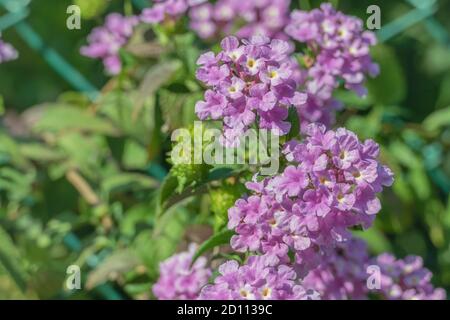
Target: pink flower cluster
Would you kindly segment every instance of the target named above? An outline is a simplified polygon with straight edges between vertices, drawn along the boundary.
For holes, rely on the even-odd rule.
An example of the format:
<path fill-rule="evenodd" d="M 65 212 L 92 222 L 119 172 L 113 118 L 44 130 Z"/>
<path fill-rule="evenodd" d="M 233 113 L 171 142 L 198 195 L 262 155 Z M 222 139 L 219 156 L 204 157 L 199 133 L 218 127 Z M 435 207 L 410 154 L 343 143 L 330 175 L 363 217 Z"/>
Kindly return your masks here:
<path fill-rule="evenodd" d="M 208 280 L 211 275 L 211 270 L 206 266 L 207 261 L 205 257 L 199 257 L 191 267 L 192 259 L 196 251 L 197 247 L 195 244 L 191 244 L 188 251 L 173 255 L 168 259 L 160 264 L 160 277 L 158 281 L 153 287 L 153 292 L 156 297 L 161 300 L 192 300 L 197 299 L 199 293 L 202 287 L 207 284 Z"/>
<path fill-rule="evenodd" d="M 349 227 L 360 225 L 365 228 L 369 227 L 380 208 L 380 203 L 377 194 L 382 191 L 383 186 L 390 186 L 394 180 L 391 170 L 378 162 L 379 147 L 372 139 L 360 142 L 355 134 L 343 128 L 333 131 L 327 131 L 323 125 L 312 124 L 307 127 L 305 140 L 301 143 L 294 141 L 288 143 L 284 151 L 288 161 L 294 164 L 288 166 L 281 175 L 266 179 L 261 182 L 247 183 L 247 188 L 255 192 L 250 197 L 238 200 L 230 210 L 228 228 L 237 231 L 230 243 L 236 251 L 257 251 L 271 255 L 275 261 L 285 259 L 289 250 L 296 254 L 296 261 L 303 269 L 308 270 L 317 264 L 323 251 L 350 238 Z"/>
<path fill-rule="evenodd" d="M 318 299 L 319 295 L 315 291 L 306 289 L 298 282 L 296 272 L 290 267 L 286 265 L 282 265 L 272 266 L 266 256 L 250 256 L 246 264 L 240 266 L 235 260 L 227 261 L 219 267 L 219 271 L 220 275 L 216 278 L 214 284 L 205 286 L 200 293 L 199 299 L 206 300 L 303 300 Z"/>
<path fill-rule="evenodd" d="M 371 261 L 371 264 L 379 266 L 381 271 L 381 294 L 385 299 L 392 300 L 442 300 L 446 299 L 446 293 L 444 289 L 440 288 L 434 288 L 431 283 L 432 273 L 427 269 L 423 267 L 423 261 L 421 257 L 415 256 L 407 256 L 404 260 L 397 259 L 390 254 L 386 253 L 380 255 Z"/>
<path fill-rule="evenodd" d="M 291 125 L 286 121 L 289 105 L 302 105 L 305 101 L 305 96 L 296 91 L 295 74 L 293 70 L 294 65 L 288 56 L 291 50 L 290 44 L 282 40 L 274 40 L 261 36 L 254 36 L 248 41 L 239 42 L 236 37 L 228 36 L 221 43 L 222 51 L 216 55 L 212 52 L 208 52 L 200 56 L 197 62 L 200 66 L 196 74 L 197 78 L 209 87 L 205 94 L 205 101 L 198 102 L 195 107 L 196 113 L 201 120 L 210 119 L 223 121 L 226 144 L 232 144 L 259 118 L 258 127 L 270 130 L 274 133 L 280 135 L 288 133 Z"/>
<path fill-rule="evenodd" d="M 366 282 L 369 275 L 366 271 L 366 264 L 369 258 L 365 242 L 356 238 L 352 238 L 346 242 L 338 244 L 337 246 L 321 259 L 320 265 L 310 271 L 303 280 L 304 285 L 315 290 L 320 293 L 322 299 L 329 300 L 363 300 L 367 299 L 367 286 Z"/>
<path fill-rule="evenodd" d="M 261 35 L 269 37 L 272 39 L 288 39 L 283 30 L 289 20 L 289 12 L 290 0 L 248 0 L 244 1 L 236 0 L 219 0 L 213 4 L 207 3 L 192 8 L 189 13 L 190 19 L 190 27 L 202 38 L 209 38 L 215 36 L 234 34 L 240 38 L 249 38 L 255 35 Z"/>
<path fill-rule="evenodd" d="M 4 42 L 0 37 L 0 64 L 4 62 L 10 61 L 15 59 L 18 57 L 18 53 L 13 47 L 13 46 L 8 43 Z M 0 35 L 1 37 L 1 33 Z"/>
<path fill-rule="evenodd" d="M 363 21 L 355 17 L 346 15 L 337 11 L 329 4 L 322 4 L 320 8 L 307 12 L 296 10 L 292 12 L 290 22 L 285 29 L 286 33 L 294 39 L 307 45 L 310 55 L 304 55 L 309 67 L 304 77 L 303 85 L 308 95 L 308 102 L 299 110 L 305 122 L 320 122 L 328 125 L 332 123 L 334 111 L 341 105 L 332 97 L 333 92 L 339 85 L 341 79 L 346 89 L 353 90 L 363 97 L 367 92 L 364 86 L 365 75 L 376 76 L 379 72 L 379 66 L 372 61 L 369 50 L 371 46 L 376 45 L 376 38 L 373 32 L 363 30 Z"/>
<path fill-rule="evenodd" d="M 117 13 L 111 13 L 106 18 L 105 25 L 94 29 L 88 37 L 89 45 L 81 48 L 81 54 L 93 58 L 99 58 L 103 60 L 104 67 L 108 73 L 114 75 L 119 73 L 122 69 L 122 65 L 119 54 L 119 50 L 127 43 L 133 32 L 134 28 L 139 22 L 137 17 L 125 17 Z"/>

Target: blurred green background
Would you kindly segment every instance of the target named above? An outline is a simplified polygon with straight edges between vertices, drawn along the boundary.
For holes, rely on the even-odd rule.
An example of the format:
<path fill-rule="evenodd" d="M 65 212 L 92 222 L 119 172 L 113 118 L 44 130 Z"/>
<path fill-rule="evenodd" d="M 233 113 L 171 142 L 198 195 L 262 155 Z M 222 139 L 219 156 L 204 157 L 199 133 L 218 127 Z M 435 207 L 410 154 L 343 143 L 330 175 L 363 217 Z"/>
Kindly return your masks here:
<path fill-rule="evenodd" d="M 201 51 L 190 47 L 190 37 L 173 39 L 185 45 L 183 52 L 176 52 L 157 65 L 155 57 L 148 57 L 131 76 L 123 75 L 111 81 L 105 76 L 101 62 L 81 56 L 79 51 L 91 29 L 101 24 L 106 13 L 140 8 L 145 1 L 75 0 L 89 16 L 83 18 L 81 30 L 69 30 L 65 27 L 66 9 L 74 1 L 56 0 L 40 0 L 29 3 L 29 15 L 25 20 L 46 44 L 39 51 L 33 50 L 14 26 L 3 31 L 2 37 L 20 52 L 18 60 L 0 66 L 0 298 L 100 298 L 113 299 L 132 298 L 149 299 L 151 283 L 156 279 L 158 263 L 188 241 L 202 239 L 212 231 L 203 225 L 208 219 L 208 197 L 194 198 L 183 206 L 172 206 L 156 228 L 158 187 L 171 165 L 164 160 L 170 148 L 169 134 L 172 129 L 191 123 L 193 106 L 202 93 L 189 82 L 180 83 L 184 77 L 192 82 L 192 64 Z M 338 92 L 338 96 L 347 106 L 338 116 L 338 125 L 354 130 L 362 138 L 372 138 L 382 145 L 382 158 L 395 172 L 395 184 L 381 195 L 383 207 L 372 230 L 356 233 L 367 240 L 372 253 L 394 252 L 399 258 L 411 253 L 422 256 L 427 267 L 433 271 L 435 284 L 450 290 L 450 22 L 450 1 L 340 0 L 338 9 L 365 19 L 368 5 L 377 4 L 381 8 L 382 28 L 377 35 L 384 41 L 373 50 L 374 59 L 381 65 L 381 76 L 368 82 L 369 97 L 362 100 L 347 92 Z M 89 82 L 104 93 L 94 103 L 57 73 L 43 58 L 50 48 L 55 50 Z M 81 265 L 84 291 L 68 291 L 63 287 L 67 265 Z M 155 87 L 145 81 L 147 75 L 163 78 Z M 310 0 L 309 5 L 316 6 L 320 1 Z M 175 59 L 182 65 L 173 70 Z M 8 13 L 0 8 L 0 18 Z"/>

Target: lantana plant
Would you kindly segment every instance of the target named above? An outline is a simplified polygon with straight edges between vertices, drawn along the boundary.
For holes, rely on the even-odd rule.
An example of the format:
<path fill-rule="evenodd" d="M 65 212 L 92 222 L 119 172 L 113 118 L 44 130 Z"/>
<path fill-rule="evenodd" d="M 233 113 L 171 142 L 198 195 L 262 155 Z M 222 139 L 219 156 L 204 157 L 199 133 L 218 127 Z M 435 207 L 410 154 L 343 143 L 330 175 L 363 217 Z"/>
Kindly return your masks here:
<path fill-rule="evenodd" d="M 365 30 L 361 19 L 343 14 L 328 3 L 310 11 L 290 10 L 290 0 L 249 0 L 245 1 L 221 0 L 211 3 L 199 0 L 158 0 L 138 16 L 125 17 L 115 14 L 108 16 L 105 26 L 95 29 L 89 38 L 89 45 L 81 49 L 84 55 L 102 59 L 109 74 L 119 74 L 123 68 L 119 53 L 127 44 L 135 28 L 147 25 L 165 41 L 180 28 L 193 31 L 206 49 L 197 59 L 196 73 L 190 84 L 199 89 L 200 95 L 195 104 L 195 113 L 199 120 L 214 122 L 221 132 L 219 142 L 225 147 L 238 146 L 240 138 L 253 129 L 264 129 L 280 138 L 280 171 L 270 176 L 262 176 L 257 168 L 242 167 L 238 175 L 246 180 L 244 192 L 238 194 L 228 191 L 239 186 L 226 178 L 209 189 L 215 212 L 225 211 L 225 222 L 215 226 L 215 234 L 203 244 L 191 244 L 188 251 L 175 254 L 160 264 L 159 277 L 151 291 L 157 299 L 369 299 L 445 299 L 445 291 L 431 285 L 431 274 L 423 265 L 422 258 L 414 256 L 398 259 L 387 252 L 372 258 L 364 241 L 354 236 L 354 229 L 366 230 L 371 227 L 381 209 L 380 194 L 394 183 L 394 173 L 380 158 L 380 148 L 373 139 L 363 140 L 346 128 L 335 128 L 335 114 L 346 106 L 334 96 L 337 89 L 351 91 L 364 98 L 367 93 L 365 83 L 368 76 L 375 77 L 381 72 L 369 53 L 377 41 L 375 34 Z M 189 181 L 189 186 L 176 187 L 168 182 L 163 186 L 164 192 L 178 192 L 181 198 L 195 192 L 201 181 Z M 214 257 L 209 251 L 220 252 L 219 246 L 228 246 L 228 252 Z M 183 174 L 175 164 L 171 171 L 172 178 Z M 193 170 L 202 170 L 201 166 L 189 166 Z"/>

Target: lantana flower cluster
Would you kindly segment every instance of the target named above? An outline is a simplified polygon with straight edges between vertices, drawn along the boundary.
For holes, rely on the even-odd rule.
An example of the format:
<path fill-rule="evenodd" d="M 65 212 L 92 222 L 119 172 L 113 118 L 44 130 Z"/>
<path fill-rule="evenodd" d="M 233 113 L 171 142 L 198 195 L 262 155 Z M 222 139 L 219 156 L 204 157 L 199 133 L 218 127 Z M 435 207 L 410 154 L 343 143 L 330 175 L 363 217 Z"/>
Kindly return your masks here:
<path fill-rule="evenodd" d="M 88 57 L 102 59 L 105 68 L 108 73 L 112 75 L 118 74 L 122 70 L 122 65 L 119 53 L 120 49 L 126 45 L 133 32 L 134 28 L 140 20 L 135 16 L 125 17 L 117 13 L 111 13 L 106 17 L 106 21 L 104 25 L 93 29 L 93 30 L 88 37 L 89 44 L 81 48 L 81 54 L 82 54 Z"/>
<path fill-rule="evenodd" d="M 305 102 L 305 95 L 296 91 L 294 65 L 289 57 L 291 50 L 290 44 L 282 40 L 271 40 L 267 37 L 259 36 L 252 37 L 249 41 L 240 42 L 236 37 L 228 36 L 221 43 L 222 51 L 216 55 L 212 52 L 208 52 L 200 56 L 197 62 L 200 66 L 196 74 L 197 78 L 205 84 L 208 88 L 205 93 L 205 100 L 197 103 L 195 109 L 197 116 L 202 120 L 210 119 L 223 121 L 225 141 L 229 144 L 235 143 L 237 137 L 241 136 L 259 118 L 258 127 L 272 131 L 274 134 L 283 135 L 289 132 L 291 124 L 285 120 L 288 116 L 288 106 L 293 105 L 299 105 Z"/>
<path fill-rule="evenodd" d="M 331 4 L 322 4 L 320 8 L 308 12 L 296 10 L 292 12 L 290 21 L 285 30 L 288 35 L 293 39 L 306 44 L 308 53 L 303 56 L 303 61 L 307 68 L 307 73 L 304 78 L 303 86 L 308 94 L 308 100 L 306 105 L 300 109 L 304 121 L 315 122 L 320 122 L 328 125 L 333 123 L 333 115 L 335 110 L 342 106 L 331 96 L 338 86 L 342 80 L 346 89 L 353 90 L 362 97 L 368 92 L 364 86 L 365 79 L 367 74 L 373 77 L 379 73 L 379 66 L 373 62 L 370 53 L 370 47 L 376 44 L 376 38 L 374 32 L 364 31 L 362 20 L 356 17 L 346 15 L 335 10 Z"/>
<path fill-rule="evenodd" d="M 248 0 L 244 1 L 236 0 L 219 0 L 213 4 L 208 2 L 192 8 L 189 13 L 190 19 L 190 28 L 196 32 L 202 38 L 209 38 L 223 35 L 234 34 L 240 38 L 249 38 L 255 35 L 261 35 L 269 37 L 272 39 L 287 39 L 284 29 L 289 20 L 289 12 L 290 0 Z"/>
<path fill-rule="evenodd" d="M 289 21 L 289 12 L 290 0 L 248 0 L 244 1 L 234 0 L 219 0 L 213 3 L 203 0 L 156 0 L 153 6 L 143 10 L 140 17 L 143 22 L 151 24 L 157 24 L 169 20 L 175 21 L 187 14 L 189 15 L 189 27 L 201 38 L 205 39 L 233 34 L 241 38 L 249 38 L 255 35 L 262 35 L 267 36 L 273 39 L 288 39 L 283 29 Z"/>
<path fill-rule="evenodd" d="M 0 63 L 2 63 L 16 59 L 18 57 L 18 53 L 11 44 L 4 42 L 1 38 L 1 33 L 0 35 Z"/>
<path fill-rule="evenodd" d="M 423 267 L 423 258 L 416 256 L 408 256 L 403 259 L 397 259 L 391 254 L 385 253 L 378 256 L 371 261 L 371 264 L 379 267 L 381 271 L 381 286 L 380 293 L 385 299 L 392 300 L 443 300 L 447 297 L 445 290 L 441 288 L 434 288 L 431 282 L 432 274 L 429 270 Z"/>
<path fill-rule="evenodd" d="M 237 261 L 233 260 L 228 261 L 221 265 L 218 270 L 220 274 L 215 280 L 214 284 L 205 286 L 202 290 L 199 299 L 206 300 L 305 300 L 318 299 L 319 295 L 313 290 L 306 289 L 298 282 L 295 270 L 290 266 L 281 264 L 273 266 L 266 256 L 251 256 L 244 265 L 240 266 Z"/>
<path fill-rule="evenodd" d="M 373 140 L 359 141 L 355 134 L 345 129 L 327 130 L 324 125 L 310 124 L 306 130 L 306 136 L 303 142 L 289 142 L 284 151 L 290 164 L 281 175 L 265 179 L 260 182 L 247 183 L 247 187 L 254 192 L 251 196 L 238 200 L 233 208 L 229 209 L 229 220 L 228 227 L 237 231 L 230 243 L 236 251 L 256 251 L 271 255 L 275 261 L 286 259 L 289 251 L 295 252 L 297 263 L 304 268 L 309 269 L 318 263 L 323 251 L 350 238 L 349 228 L 355 226 L 369 227 L 380 209 L 380 203 L 376 193 L 382 192 L 383 186 L 392 185 L 393 175 L 390 169 L 378 162 L 379 147 Z"/>
<path fill-rule="evenodd" d="M 206 0 L 156 0 L 152 2 L 156 3 L 151 7 L 143 10 L 140 17 L 142 21 L 146 23 L 155 24 L 163 22 L 167 18 L 176 20 L 182 16 L 187 12 L 189 8 L 205 2 Z"/>
<path fill-rule="evenodd" d="M 194 244 L 190 244 L 188 251 L 179 253 L 172 256 L 160 264 L 160 276 L 158 281 L 153 287 L 153 292 L 156 297 L 161 300 L 170 300 L 174 299 L 189 300 L 197 299 L 198 296 L 202 287 L 206 285 L 212 273 L 210 268 L 207 267 L 207 259 L 204 257 L 199 257 L 192 265 L 192 259 L 198 247 Z"/>

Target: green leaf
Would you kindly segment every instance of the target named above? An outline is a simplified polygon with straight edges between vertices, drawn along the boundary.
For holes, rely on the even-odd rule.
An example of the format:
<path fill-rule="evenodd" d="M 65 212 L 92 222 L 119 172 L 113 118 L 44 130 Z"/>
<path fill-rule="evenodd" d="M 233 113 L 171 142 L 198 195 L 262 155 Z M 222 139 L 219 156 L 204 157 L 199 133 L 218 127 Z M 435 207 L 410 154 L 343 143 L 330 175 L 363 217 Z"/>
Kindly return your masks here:
<path fill-rule="evenodd" d="M 406 144 L 399 140 L 395 140 L 390 144 L 389 149 L 390 154 L 394 157 L 404 166 L 412 169 L 416 168 L 420 168 L 422 165 L 421 159 L 409 148 Z"/>
<path fill-rule="evenodd" d="M 366 116 L 361 116 L 355 115 L 351 117 L 347 120 L 346 127 L 351 130 L 357 133 L 360 138 L 363 139 L 372 138 L 377 136 L 381 128 L 382 123 L 383 109 L 375 105 L 371 110 L 371 112 Z"/>
<path fill-rule="evenodd" d="M 177 187 L 178 183 L 178 182 L 177 178 L 173 176 L 169 173 L 164 179 L 159 191 L 158 204 L 162 207 L 169 197 L 171 197 L 174 193 Z"/>
<path fill-rule="evenodd" d="M 180 67 L 180 63 L 175 60 L 167 61 L 157 64 L 148 70 L 144 77 L 144 78 L 139 87 L 138 92 L 137 100 L 135 106 L 137 109 L 141 108 L 146 99 L 152 96 L 156 91 L 158 89 L 172 77 L 177 69 Z"/>
<path fill-rule="evenodd" d="M 5 108 L 3 96 L 0 95 L 0 116 L 4 114 L 5 110 Z"/>
<path fill-rule="evenodd" d="M 20 152 L 26 157 L 32 160 L 39 161 L 53 161 L 60 160 L 65 157 L 62 153 L 43 144 L 37 143 L 27 143 L 19 145 Z"/>
<path fill-rule="evenodd" d="M 34 126 L 33 129 L 39 133 L 47 131 L 55 132 L 72 130 L 77 131 L 84 131 L 100 133 L 110 135 L 116 135 L 117 131 L 109 121 L 99 117 L 94 114 L 82 109 L 68 105 L 53 105 L 51 104 L 46 106 L 40 118 Z"/>
<path fill-rule="evenodd" d="M 299 6 L 301 10 L 306 11 L 312 10 L 311 9 L 311 7 L 310 0 L 299 0 L 298 3 L 299 1 Z"/>
<path fill-rule="evenodd" d="M 120 230 L 121 234 L 131 237 L 135 235 L 136 230 L 139 225 L 149 226 L 154 224 L 155 208 L 153 203 L 139 203 L 127 210 L 124 216 L 120 222 Z"/>
<path fill-rule="evenodd" d="M 105 137 L 96 135 L 86 135 L 76 132 L 71 132 L 58 135 L 56 145 L 63 150 L 67 158 L 64 164 L 61 168 L 62 172 L 59 174 L 64 174 L 67 168 L 72 167 L 79 168 L 82 173 L 88 177 L 94 177 L 98 175 L 102 159 L 105 157 L 108 151 Z"/>
<path fill-rule="evenodd" d="M 159 183 L 151 177 L 145 175 L 133 173 L 118 173 L 118 174 L 106 177 L 102 182 L 101 186 L 102 190 L 105 194 L 109 194 L 113 192 L 122 192 L 130 190 L 135 190 L 155 188 Z"/>
<path fill-rule="evenodd" d="M 225 167 L 217 167 L 211 170 L 210 171 L 208 174 L 208 181 L 220 180 L 225 179 L 231 176 L 235 173 L 235 169 L 234 168 L 223 166 Z"/>
<path fill-rule="evenodd" d="M 231 237 L 235 234 L 233 230 L 224 230 L 224 231 L 217 233 L 212 236 L 202 244 L 200 246 L 196 252 L 192 260 L 192 265 L 196 260 L 196 259 L 202 255 L 209 250 L 210 250 L 218 246 L 226 244 L 229 244 Z"/>
<path fill-rule="evenodd" d="M 426 54 L 424 58 L 424 65 L 427 70 L 431 73 L 436 74 L 442 73 L 450 70 L 450 58 L 449 60 L 450 51 L 448 47 L 441 44 L 432 44 L 426 48 Z"/>
<path fill-rule="evenodd" d="M 122 159 L 123 164 L 126 169 L 143 169 L 148 165 L 147 156 L 147 150 L 141 145 L 135 141 L 130 139 L 125 142 L 124 149 Z"/>
<path fill-rule="evenodd" d="M 169 173 L 166 177 L 160 189 L 158 215 L 162 214 L 164 210 L 168 209 L 174 205 L 190 197 L 208 192 L 207 183 L 212 181 L 221 180 L 238 174 L 243 170 L 234 170 L 228 167 L 219 167 L 210 171 L 206 177 L 200 181 L 196 181 L 196 185 L 185 188 L 181 193 L 176 192 L 179 182 L 178 178 Z"/>
<path fill-rule="evenodd" d="M 149 134 L 155 126 L 154 115 L 154 101 L 151 99 L 144 100 L 142 105 L 138 106 L 137 100 L 139 100 L 137 91 L 126 91 L 114 90 L 101 97 L 98 102 L 99 108 L 99 112 L 109 118 L 114 125 L 125 135 L 131 136 L 145 146 L 149 141 L 151 136 Z"/>
<path fill-rule="evenodd" d="M 424 169 L 420 167 L 419 167 L 412 169 L 409 178 L 410 178 L 410 182 L 416 193 L 419 198 L 419 199 L 424 200 L 428 199 L 431 193 L 431 187 L 429 179 Z"/>
<path fill-rule="evenodd" d="M 7 135 L 0 132 L 0 163 L 14 163 L 15 166 L 22 168 L 26 168 L 30 166 L 30 162 L 26 158 L 20 151 L 19 144 L 13 139 Z"/>
<path fill-rule="evenodd" d="M 360 231 L 353 231 L 354 235 L 366 241 L 370 250 L 375 254 L 380 254 L 384 252 L 392 252 L 392 247 L 389 241 L 382 232 L 374 227 L 370 228 L 371 229 Z"/>
<path fill-rule="evenodd" d="M 19 202 L 26 198 L 31 196 L 32 190 L 32 185 L 35 180 L 35 171 L 30 171 L 25 173 L 10 167 L 0 167 L 0 190 L 5 190 L 8 194 L 9 201 L 15 201 Z"/>
<path fill-rule="evenodd" d="M 338 100 L 342 102 L 346 107 L 353 107 L 359 109 L 367 109 L 372 103 L 371 99 L 369 97 L 365 97 L 365 98 L 359 96 L 353 91 L 346 90 L 342 89 L 338 89 L 334 94 L 334 97 Z"/>
<path fill-rule="evenodd" d="M 152 232 L 145 230 L 138 234 L 133 243 L 132 247 L 141 260 L 149 269 L 149 274 L 155 277 L 157 276 L 159 268 L 159 262 L 169 257 L 176 251 L 180 244 L 187 225 L 193 220 L 188 211 L 181 207 L 171 209 L 164 215 L 159 218 Z"/>

